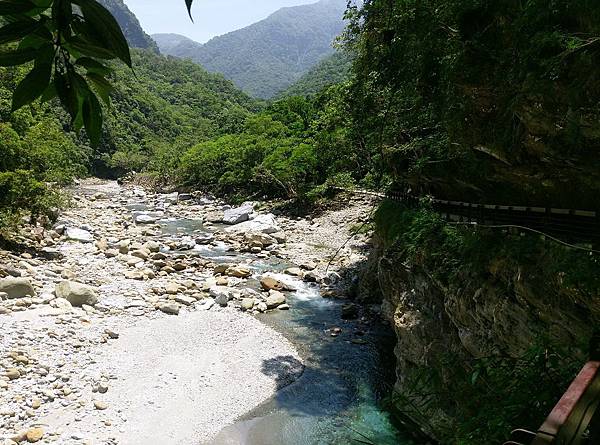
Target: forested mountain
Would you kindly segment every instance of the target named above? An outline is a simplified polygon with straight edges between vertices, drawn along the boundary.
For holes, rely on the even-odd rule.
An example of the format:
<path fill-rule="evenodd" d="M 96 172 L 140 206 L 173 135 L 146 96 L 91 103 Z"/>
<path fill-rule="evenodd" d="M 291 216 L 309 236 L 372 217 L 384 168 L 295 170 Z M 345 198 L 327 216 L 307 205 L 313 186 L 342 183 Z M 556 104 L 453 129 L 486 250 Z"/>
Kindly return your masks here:
<path fill-rule="evenodd" d="M 321 91 L 327 87 L 348 80 L 352 63 L 352 57 L 347 52 L 337 51 L 335 53 L 322 60 L 287 89 L 277 95 L 278 98 L 293 96 L 304 96 L 313 95 Z"/>
<path fill-rule="evenodd" d="M 158 52 L 158 47 L 156 43 L 142 28 L 137 18 L 129 9 L 126 5 L 123 0 L 99 0 L 99 2 L 111 12 L 119 23 L 130 46 L 136 48 L 149 49 L 155 52 Z"/>
<path fill-rule="evenodd" d="M 7 220 L 24 206 L 35 211 L 48 208 L 50 202 L 37 180 L 62 183 L 70 181 L 73 177 L 89 174 L 118 174 L 126 171 L 148 169 L 166 175 L 175 168 L 172 162 L 188 147 L 198 142 L 241 130 L 247 117 L 258 109 L 257 103 L 219 74 L 211 74 L 192 62 L 159 55 L 147 50 L 133 50 L 132 54 L 135 73 L 124 65 L 115 63 L 113 78 L 116 87 L 111 97 L 111 107 L 104 107 L 105 123 L 101 145 L 93 150 L 84 134 L 74 131 L 69 118 L 57 100 L 32 104 L 11 114 L 11 98 L 16 86 L 24 76 L 28 67 L 0 68 L 0 189 L 6 193 L 0 200 L 0 229 Z"/>
<path fill-rule="evenodd" d="M 265 19 L 250 26 L 213 39 L 203 45 L 193 44 L 183 37 L 179 43 L 173 35 L 157 35 L 153 36 L 164 53 L 193 60 L 212 72 L 220 72 L 233 81 L 246 92 L 256 97 L 269 98 L 291 85 L 323 58 L 333 53 L 332 43 L 334 39 L 344 28 L 343 16 L 346 6 L 346 0 L 322 0 L 317 3 L 295 7 L 283 8 Z"/>

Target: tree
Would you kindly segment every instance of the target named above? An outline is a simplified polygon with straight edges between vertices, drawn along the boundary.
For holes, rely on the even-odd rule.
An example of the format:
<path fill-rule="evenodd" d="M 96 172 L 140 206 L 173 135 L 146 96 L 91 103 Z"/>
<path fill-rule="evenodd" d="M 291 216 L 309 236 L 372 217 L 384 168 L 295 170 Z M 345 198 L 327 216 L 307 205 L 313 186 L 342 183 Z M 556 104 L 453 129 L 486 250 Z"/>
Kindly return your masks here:
<path fill-rule="evenodd" d="M 107 77 L 112 71 L 103 61 L 117 58 L 133 69 L 128 44 L 117 22 L 110 12 L 95 0 L 0 0 L 0 42 L 6 49 L 0 52 L 0 66 L 32 65 L 30 71 L 15 89 L 12 100 L 12 111 L 16 110 L 40 98 L 43 102 L 58 97 L 62 105 L 71 117 L 73 126 L 77 131 L 84 127 L 93 146 L 99 145 L 102 132 L 103 115 L 100 101 L 110 104 L 109 94 L 114 89 Z M 190 16 L 193 0 L 185 0 Z"/>

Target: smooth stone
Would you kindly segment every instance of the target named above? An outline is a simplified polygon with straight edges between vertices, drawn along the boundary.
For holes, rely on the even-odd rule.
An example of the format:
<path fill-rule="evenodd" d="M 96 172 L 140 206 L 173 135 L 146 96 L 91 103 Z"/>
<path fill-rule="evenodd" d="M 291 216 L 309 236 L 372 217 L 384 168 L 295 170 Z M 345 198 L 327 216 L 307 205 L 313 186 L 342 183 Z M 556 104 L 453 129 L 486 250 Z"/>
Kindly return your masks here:
<path fill-rule="evenodd" d="M 80 307 L 84 305 L 93 306 L 99 301 L 95 290 L 91 287 L 83 284 L 70 281 L 64 281 L 56 285 L 55 289 L 55 293 L 58 298 L 63 298 L 76 307 Z"/>
<path fill-rule="evenodd" d="M 94 404 L 95 409 L 100 410 L 104 410 L 108 409 L 108 405 L 104 402 L 96 400 L 93 402 Z"/>
<path fill-rule="evenodd" d="M 248 203 L 236 208 L 225 210 L 223 217 L 223 223 L 233 225 L 248 221 L 250 216 L 254 210 L 252 204 Z"/>
<path fill-rule="evenodd" d="M 26 438 L 29 443 L 35 443 L 40 441 L 44 436 L 44 431 L 42 428 L 36 427 L 37 428 L 32 428 L 28 430 L 26 434 Z"/>
<path fill-rule="evenodd" d="M 255 303 L 255 299 L 253 298 L 243 298 L 241 302 L 241 309 L 244 310 L 250 310 L 254 307 Z"/>
<path fill-rule="evenodd" d="M 260 278 L 260 283 L 263 289 L 268 290 L 275 290 L 279 291 L 284 289 L 284 284 L 278 280 L 274 278 L 268 276 L 264 276 Z"/>
<path fill-rule="evenodd" d="M 269 292 L 269 296 L 267 297 L 265 302 L 267 306 L 268 309 L 273 309 L 285 303 L 286 301 L 286 297 L 280 292 L 273 290 Z"/>
<path fill-rule="evenodd" d="M 93 243 L 94 239 L 93 235 L 89 231 L 72 227 L 67 228 L 65 233 L 68 240 L 77 241 L 83 243 Z"/>
<path fill-rule="evenodd" d="M 6 294 L 8 299 L 12 299 L 21 298 L 27 296 L 35 296 L 36 294 L 31 282 L 28 278 L 23 278 L 9 277 L 0 280 L 0 291 Z"/>
<path fill-rule="evenodd" d="M 174 303 L 163 303 L 158 306 L 158 309 L 164 313 L 170 315 L 178 315 L 180 311 L 180 307 L 178 304 Z"/>

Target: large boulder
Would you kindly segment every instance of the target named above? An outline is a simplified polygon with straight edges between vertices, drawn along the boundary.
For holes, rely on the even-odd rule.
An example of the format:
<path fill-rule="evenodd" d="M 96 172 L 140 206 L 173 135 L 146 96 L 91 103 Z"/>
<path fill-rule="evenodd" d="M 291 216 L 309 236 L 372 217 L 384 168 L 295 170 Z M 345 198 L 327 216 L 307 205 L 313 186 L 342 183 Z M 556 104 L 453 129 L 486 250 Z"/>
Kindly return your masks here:
<path fill-rule="evenodd" d="M 27 296 L 36 296 L 35 291 L 29 279 L 25 278 L 17 277 L 8 277 L 0 280 L 0 293 L 5 293 L 8 297 L 6 298 L 12 299 L 21 298 Z"/>
<path fill-rule="evenodd" d="M 284 290 L 285 286 L 282 282 L 272 277 L 268 276 L 264 276 L 260 278 L 260 283 L 263 289 L 268 291 L 275 290 L 277 291 Z"/>
<path fill-rule="evenodd" d="M 278 291 L 270 290 L 269 295 L 266 299 L 266 304 L 268 309 L 273 309 L 278 307 L 286 302 L 286 298 L 285 295 Z"/>
<path fill-rule="evenodd" d="M 233 225 L 235 225 L 249 220 L 250 216 L 254 212 L 253 205 L 249 203 L 246 203 L 241 206 L 236 208 L 229 209 L 224 212 L 223 219 L 223 223 Z"/>
<path fill-rule="evenodd" d="M 93 235 L 89 231 L 72 227 L 66 228 L 66 235 L 67 239 L 84 243 L 93 243 L 94 239 Z"/>
<path fill-rule="evenodd" d="M 270 234 L 280 232 L 281 229 L 277 223 L 273 214 L 263 214 L 255 217 L 253 220 L 240 223 L 232 227 L 226 229 L 227 232 L 234 233 L 247 233 L 245 232 Z"/>
<path fill-rule="evenodd" d="M 265 233 L 246 233 L 245 238 L 246 242 L 251 244 L 254 243 L 260 243 L 262 246 L 267 247 L 274 244 L 278 243 L 275 238 Z"/>
<path fill-rule="evenodd" d="M 55 290 L 55 294 L 57 298 L 63 298 L 76 307 L 80 307 L 84 305 L 93 306 L 99 301 L 95 290 L 91 287 L 83 284 L 70 281 L 64 281 L 56 285 Z"/>

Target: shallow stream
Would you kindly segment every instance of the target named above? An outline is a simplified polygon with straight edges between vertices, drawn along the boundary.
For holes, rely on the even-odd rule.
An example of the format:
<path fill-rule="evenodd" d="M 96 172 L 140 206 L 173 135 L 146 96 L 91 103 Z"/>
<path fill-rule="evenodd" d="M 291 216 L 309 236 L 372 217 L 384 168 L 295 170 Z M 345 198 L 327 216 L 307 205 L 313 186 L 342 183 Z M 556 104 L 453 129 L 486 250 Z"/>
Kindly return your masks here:
<path fill-rule="evenodd" d="M 341 319 L 342 301 L 322 298 L 318 285 L 306 283 L 282 273 L 290 264 L 277 259 L 263 259 L 254 255 L 227 252 L 224 245 L 211 246 L 197 246 L 186 254 L 192 253 L 216 262 L 243 263 L 255 271 L 254 279 L 266 272 L 275 273 L 277 278 L 298 289 L 288 294 L 289 311 L 275 311 L 257 316 L 260 320 L 281 333 L 296 346 L 303 358 L 305 365 L 304 373 L 296 382 L 283 388 L 272 398 L 220 432 L 217 437 L 206 445 L 333 445 L 360 444 L 389 445 L 412 445 L 407 436 L 394 427 L 382 403 L 394 382 L 394 335 L 390 328 L 378 322 L 376 315 L 350 321 Z M 187 236 L 196 237 L 203 232 L 209 232 L 198 220 L 172 219 L 159 221 L 166 236 Z M 291 357 L 279 357 L 279 367 L 269 363 L 263 363 L 263 373 L 281 372 L 281 362 L 290 361 L 291 368 L 295 359 Z M 148 210 L 140 206 L 129 209 L 135 212 Z M 258 282 L 251 279 L 249 284 L 258 287 Z M 340 332 L 336 337 L 331 335 L 335 328 Z M 252 382 L 232 382 L 232 384 L 252 384 Z"/>

